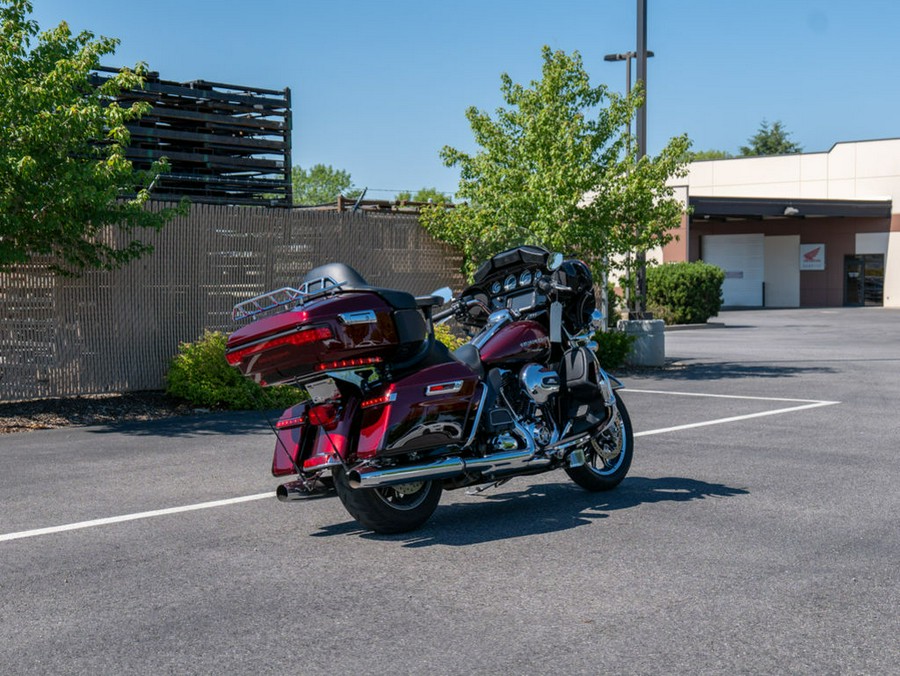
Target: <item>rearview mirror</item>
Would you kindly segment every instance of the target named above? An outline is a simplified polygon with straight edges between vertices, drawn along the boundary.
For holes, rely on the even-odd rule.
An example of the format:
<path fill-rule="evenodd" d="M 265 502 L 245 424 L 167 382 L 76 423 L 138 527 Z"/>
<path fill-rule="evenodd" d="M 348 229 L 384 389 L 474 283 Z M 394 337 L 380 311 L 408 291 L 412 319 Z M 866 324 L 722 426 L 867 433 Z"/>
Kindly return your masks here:
<path fill-rule="evenodd" d="M 562 253 L 556 252 L 551 254 L 548 259 L 547 266 L 551 272 L 556 270 L 562 265 L 563 261 L 563 257 Z"/>
<path fill-rule="evenodd" d="M 445 304 L 450 301 L 453 297 L 452 290 L 448 287 L 443 287 L 432 292 L 431 295 L 441 299 L 441 304 Z"/>

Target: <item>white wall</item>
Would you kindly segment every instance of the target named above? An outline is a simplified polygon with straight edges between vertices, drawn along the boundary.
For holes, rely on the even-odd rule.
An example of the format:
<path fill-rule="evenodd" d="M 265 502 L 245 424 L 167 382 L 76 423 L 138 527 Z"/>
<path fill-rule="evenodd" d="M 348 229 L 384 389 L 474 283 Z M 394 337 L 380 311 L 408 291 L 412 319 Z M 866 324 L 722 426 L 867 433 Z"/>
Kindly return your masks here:
<path fill-rule="evenodd" d="M 701 196 L 869 200 L 892 199 L 892 214 L 900 214 L 900 138 L 892 139 L 838 143 L 827 152 L 692 162 L 687 178 L 672 182 L 686 185 L 690 195 Z M 857 253 L 886 253 L 884 303 L 885 307 L 900 307 L 900 233 L 877 233 L 876 236 L 860 235 L 857 239 Z M 879 248 L 884 250 L 861 251 L 860 246 L 864 249 Z"/>

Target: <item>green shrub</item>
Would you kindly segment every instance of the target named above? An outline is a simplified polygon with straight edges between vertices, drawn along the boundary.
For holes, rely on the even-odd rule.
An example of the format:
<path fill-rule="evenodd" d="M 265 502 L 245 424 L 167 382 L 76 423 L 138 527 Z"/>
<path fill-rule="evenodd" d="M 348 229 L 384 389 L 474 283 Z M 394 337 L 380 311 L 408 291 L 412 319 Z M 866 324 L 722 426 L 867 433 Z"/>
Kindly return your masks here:
<path fill-rule="evenodd" d="M 467 341 L 454 335 L 446 324 L 435 324 L 435 336 L 438 341 L 446 345 L 451 350 L 455 350 Z"/>
<path fill-rule="evenodd" d="M 704 323 L 711 317 L 717 315 L 723 303 L 722 290 L 725 274 L 719 267 L 699 261 L 695 262 L 670 263 L 647 268 L 647 308 L 658 318 L 664 320 L 668 324 L 683 324 Z"/>
<path fill-rule="evenodd" d="M 305 393 L 298 388 L 283 386 L 263 388 L 228 364 L 225 358 L 225 349 L 227 337 L 224 333 L 207 331 L 195 343 L 180 343 L 178 353 L 173 359 L 167 377 L 167 394 L 189 401 L 193 406 L 235 410 L 252 410 L 286 408 L 305 398 Z"/>
<path fill-rule="evenodd" d="M 598 332 L 593 336 L 598 345 L 597 357 L 604 370 L 611 371 L 619 368 L 625 363 L 636 337 L 617 330 L 610 330 L 606 332 Z"/>

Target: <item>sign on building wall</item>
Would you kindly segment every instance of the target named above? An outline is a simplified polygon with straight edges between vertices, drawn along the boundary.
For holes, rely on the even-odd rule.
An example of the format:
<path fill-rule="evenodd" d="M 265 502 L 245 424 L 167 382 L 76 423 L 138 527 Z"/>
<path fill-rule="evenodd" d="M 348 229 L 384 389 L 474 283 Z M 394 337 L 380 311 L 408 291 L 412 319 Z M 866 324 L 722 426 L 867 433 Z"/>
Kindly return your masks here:
<path fill-rule="evenodd" d="M 800 244 L 800 270 L 825 270 L 825 244 Z"/>

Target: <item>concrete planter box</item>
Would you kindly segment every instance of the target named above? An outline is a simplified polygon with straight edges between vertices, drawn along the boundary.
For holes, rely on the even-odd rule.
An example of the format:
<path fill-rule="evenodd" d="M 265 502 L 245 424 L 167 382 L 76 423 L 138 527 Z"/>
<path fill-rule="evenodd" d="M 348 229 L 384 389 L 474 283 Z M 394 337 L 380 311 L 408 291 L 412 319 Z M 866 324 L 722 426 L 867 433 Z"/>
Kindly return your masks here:
<path fill-rule="evenodd" d="M 665 364 L 665 324 L 663 320 L 620 320 L 617 326 L 619 330 L 635 338 L 631 351 L 626 359 L 627 364 L 635 366 L 649 366 L 660 367 Z"/>

